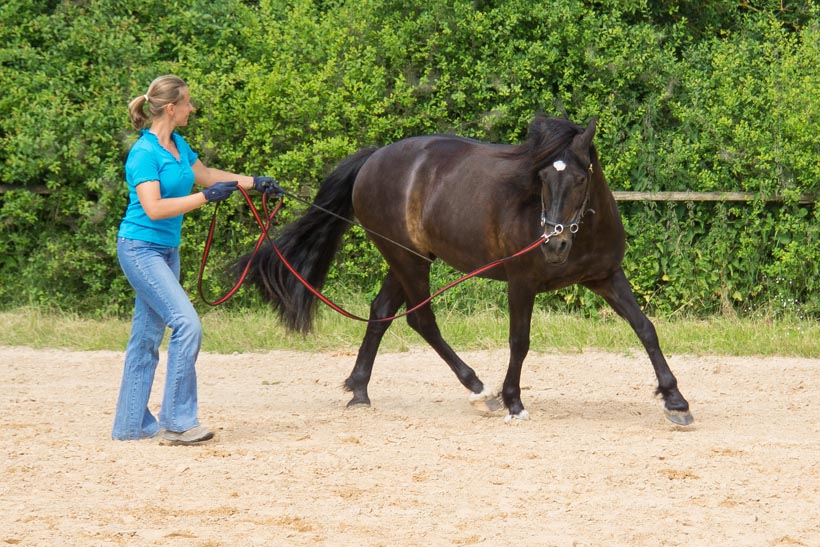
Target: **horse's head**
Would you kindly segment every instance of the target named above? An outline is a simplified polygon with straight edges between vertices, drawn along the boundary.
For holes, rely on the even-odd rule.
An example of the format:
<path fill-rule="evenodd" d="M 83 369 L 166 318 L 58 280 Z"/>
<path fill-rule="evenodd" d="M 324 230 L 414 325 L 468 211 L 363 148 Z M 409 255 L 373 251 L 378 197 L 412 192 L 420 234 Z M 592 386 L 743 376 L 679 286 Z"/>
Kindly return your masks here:
<path fill-rule="evenodd" d="M 593 171 L 591 160 L 592 155 L 590 150 L 598 118 L 594 118 L 585 129 L 574 137 L 570 145 L 566 147 L 537 172 L 541 184 L 542 222 L 547 238 L 541 246 L 541 250 L 548 263 L 561 264 L 567 260 L 572 246 L 574 235 L 578 230 L 581 220 L 587 209 Z"/>

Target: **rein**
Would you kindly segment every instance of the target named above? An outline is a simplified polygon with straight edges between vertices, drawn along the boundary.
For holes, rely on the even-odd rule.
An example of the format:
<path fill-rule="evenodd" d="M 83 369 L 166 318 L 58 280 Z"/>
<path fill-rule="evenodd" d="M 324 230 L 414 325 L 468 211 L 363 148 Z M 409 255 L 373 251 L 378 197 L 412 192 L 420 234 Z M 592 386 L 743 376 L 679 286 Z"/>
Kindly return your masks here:
<path fill-rule="evenodd" d="M 364 322 L 387 322 L 407 315 L 430 303 L 437 296 L 463 282 L 508 261 L 528 253 L 544 243 L 549 242 L 550 238 L 563 232 L 564 226 L 556 223 L 551 233 L 547 233 L 546 225 L 543 234 L 528 246 L 513 254 L 491 262 L 478 268 L 441 288 L 412 308 L 391 317 L 372 319 L 360 317 L 345 310 L 325 296 L 300 275 L 284 256 L 268 234 L 274 218 L 282 206 L 283 200 L 282 196 L 269 214 L 267 203 L 267 194 L 263 194 L 263 210 L 264 216 L 259 213 L 246 190 L 238 185 L 238 190 L 242 193 L 261 231 L 250 258 L 235 285 L 223 296 L 213 301 L 205 297 L 202 286 L 204 272 L 215 232 L 218 209 L 221 202 L 216 203 L 200 265 L 197 285 L 199 294 L 203 301 L 212 306 L 217 306 L 229 300 L 238 290 L 246 278 L 253 260 L 265 240 L 269 241 L 275 253 L 289 271 L 316 297 L 336 312 L 348 318 Z M 577 223 L 572 225 L 576 227 L 573 233 L 577 232 Z"/>
<path fill-rule="evenodd" d="M 253 204 L 248 192 L 242 187 L 237 184 L 237 189 L 242 193 L 251 210 L 258 225 L 262 231 L 255 245 L 251 256 L 235 285 L 223 296 L 213 301 L 208 300 L 204 294 L 202 286 L 204 272 L 214 236 L 217 218 L 218 209 L 221 202 L 217 202 L 215 206 L 201 260 L 197 285 L 199 294 L 203 301 L 212 306 L 217 306 L 229 300 L 238 290 L 247 277 L 253 258 L 258 252 L 265 239 L 269 239 L 268 232 L 276 215 L 282 206 L 283 198 L 280 197 L 272 212 L 268 214 L 267 199 L 267 194 L 263 194 L 263 203 L 264 222 L 257 209 Z"/>

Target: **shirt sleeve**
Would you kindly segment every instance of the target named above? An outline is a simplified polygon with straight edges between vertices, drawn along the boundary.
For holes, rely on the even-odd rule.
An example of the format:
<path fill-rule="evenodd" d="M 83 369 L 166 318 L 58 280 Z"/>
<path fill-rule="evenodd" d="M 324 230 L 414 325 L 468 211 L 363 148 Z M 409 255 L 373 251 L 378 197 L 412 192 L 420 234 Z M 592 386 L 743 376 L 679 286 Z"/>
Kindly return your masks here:
<path fill-rule="evenodd" d="M 144 182 L 149 181 L 160 180 L 159 167 L 155 157 L 150 151 L 139 148 L 134 148 L 131 152 L 128 157 L 125 168 L 127 181 L 134 187 Z"/>

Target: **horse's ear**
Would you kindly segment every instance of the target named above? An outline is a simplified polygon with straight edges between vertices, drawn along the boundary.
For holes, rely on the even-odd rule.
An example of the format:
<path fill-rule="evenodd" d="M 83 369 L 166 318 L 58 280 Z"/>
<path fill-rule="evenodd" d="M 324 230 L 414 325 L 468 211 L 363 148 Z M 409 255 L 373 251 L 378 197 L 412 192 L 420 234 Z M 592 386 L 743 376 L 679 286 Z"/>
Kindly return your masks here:
<path fill-rule="evenodd" d="M 598 117 L 594 116 L 590 121 L 584 132 L 576 136 L 573 141 L 573 147 L 580 152 L 588 153 L 590 147 L 595 133 Z"/>

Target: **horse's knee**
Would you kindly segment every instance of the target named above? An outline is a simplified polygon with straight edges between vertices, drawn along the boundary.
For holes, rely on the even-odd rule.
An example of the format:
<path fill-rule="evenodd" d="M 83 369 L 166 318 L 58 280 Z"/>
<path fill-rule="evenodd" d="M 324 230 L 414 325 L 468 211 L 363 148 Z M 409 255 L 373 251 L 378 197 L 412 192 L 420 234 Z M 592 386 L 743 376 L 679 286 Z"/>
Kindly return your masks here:
<path fill-rule="evenodd" d="M 408 326 L 410 326 L 414 331 L 418 331 L 420 327 L 420 323 L 416 314 L 412 313 L 408 315 L 406 319 Z"/>
<path fill-rule="evenodd" d="M 416 313 L 412 313 L 407 316 L 407 322 L 409 326 L 427 340 L 429 335 L 434 335 L 438 334 L 438 328 L 435 322 L 435 319 L 420 317 L 420 314 Z"/>

